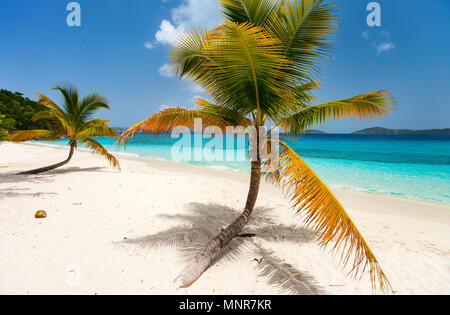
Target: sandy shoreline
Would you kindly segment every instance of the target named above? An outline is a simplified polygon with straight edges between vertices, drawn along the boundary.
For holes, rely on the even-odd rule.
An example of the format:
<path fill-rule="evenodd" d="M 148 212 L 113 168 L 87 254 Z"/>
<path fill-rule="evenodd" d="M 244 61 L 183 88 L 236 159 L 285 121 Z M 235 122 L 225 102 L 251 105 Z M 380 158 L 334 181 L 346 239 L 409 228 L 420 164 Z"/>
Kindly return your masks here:
<path fill-rule="evenodd" d="M 229 246 L 234 249 L 226 253 L 189 289 L 176 290 L 172 282 L 184 265 L 185 258 L 193 256 L 197 248 L 233 220 L 244 204 L 248 188 L 248 174 L 193 165 L 120 155 L 122 172 L 115 171 L 100 158 L 78 150 L 69 165 L 44 175 L 24 177 L 11 174 L 64 160 L 68 149 L 24 144 L 2 143 L 0 150 L 0 294 L 113 294 L 276 294 L 280 293 L 371 294 L 370 284 L 366 276 L 359 280 L 346 277 L 337 260 L 317 245 L 314 238 L 293 215 L 288 203 L 279 190 L 268 184 L 263 185 L 254 218 L 246 232 L 259 235 L 252 239 L 235 239 Z M 380 261 L 392 285 L 398 294 L 450 294 L 450 206 L 353 190 L 333 188 L 336 194 L 348 211 Z M 48 211 L 48 218 L 36 221 L 33 216 L 39 208 Z M 267 270 L 277 270 L 272 279 L 267 278 Z M 290 280 L 281 287 L 285 279 Z"/>

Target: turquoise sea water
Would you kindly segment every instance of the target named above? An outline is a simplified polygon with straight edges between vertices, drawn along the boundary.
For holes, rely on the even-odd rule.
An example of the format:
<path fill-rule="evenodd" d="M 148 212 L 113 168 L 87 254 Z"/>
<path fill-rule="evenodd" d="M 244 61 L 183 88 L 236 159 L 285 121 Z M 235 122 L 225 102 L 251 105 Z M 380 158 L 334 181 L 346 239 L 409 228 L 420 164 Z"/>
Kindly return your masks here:
<path fill-rule="evenodd" d="M 450 135 L 306 135 L 299 140 L 286 140 L 294 150 L 301 155 L 304 159 L 327 184 L 331 185 L 401 196 L 450 204 Z M 174 140 L 151 137 L 150 141 L 140 144 L 132 144 L 123 149 L 112 144 L 113 139 L 99 138 L 100 142 L 112 151 L 118 151 L 145 157 L 150 157 L 170 160 L 174 160 L 172 152 Z M 249 162 L 210 162 L 202 160 L 188 162 L 212 167 L 227 168 L 239 171 L 249 172 Z M 223 154 L 237 154 L 245 152 L 247 146 L 240 144 L 235 151 L 228 151 L 224 150 Z M 202 151 L 202 145 L 192 147 L 192 153 Z M 65 145 L 68 141 L 61 140 L 52 144 Z M 210 140 L 204 139 L 203 146 Z"/>

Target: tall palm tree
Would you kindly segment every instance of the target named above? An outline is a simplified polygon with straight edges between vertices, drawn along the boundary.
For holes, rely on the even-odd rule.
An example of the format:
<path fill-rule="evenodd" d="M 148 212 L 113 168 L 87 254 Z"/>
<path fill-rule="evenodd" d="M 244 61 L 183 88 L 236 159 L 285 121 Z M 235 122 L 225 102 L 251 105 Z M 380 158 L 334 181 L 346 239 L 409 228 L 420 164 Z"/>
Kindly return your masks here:
<path fill-rule="evenodd" d="M 292 136 L 299 136 L 311 127 L 331 119 L 346 118 L 375 118 L 385 116 L 392 106 L 394 101 L 389 92 L 381 90 L 345 99 L 313 105 L 314 98 L 312 91 L 318 87 L 317 77 L 319 70 L 318 66 L 329 54 L 337 25 L 337 7 L 320 0 L 219 0 L 222 10 L 226 18 L 220 26 L 211 30 L 195 30 L 182 36 L 172 50 L 172 64 L 178 76 L 199 84 L 213 99 L 214 104 L 201 99 L 197 101 L 198 109 L 170 108 L 159 112 L 124 132 L 118 139 L 120 144 L 127 144 L 139 133 L 169 134 L 176 126 L 193 126 L 195 118 L 202 118 L 204 126 L 252 126 L 259 130 L 269 122 L 281 127 Z M 333 244 L 333 249 L 342 251 L 342 261 L 344 266 L 352 259 L 352 270 L 356 276 L 368 268 L 373 288 L 389 289 L 390 285 L 375 256 L 339 201 L 308 165 L 284 142 L 271 139 L 269 130 L 267 139 L 261 139 L 258 135 L 250 141 L 257 147 L 266 144 L 280 147 L 279 165 L 277 169 L 270 169 L 275 161 L 259 156 L 251 161 L 250 187 L 244 213 L 212 240 L 206 246 L 182 272 L 176 280 L 183 287 L 187 287 L 197 280 L 220 252 L 243 228 L 248 222 L 256 202 L 262 175 L 270 176 L 285 187 L 294 208 L 319 235 L 320 243 L 325 246 Z"/>
<path fill-rule="evenodd" d="M 67 164 L 71 159 L 75 150 L 80 143 L 87 145 L 95 153 L 103 156 L 115 167 L 120 168 L 118 160 L 111 154 L 97 141 L 92 137 L 102 136 L 113 137 L 117 135 L 117 130 L 108 127 L 110 121 L 102 119 L 92 119 L 93 114 L 101 109 L 109 109 L 108 102 L 105 97 L 95 93 L 86 96 L 80 100 L 78 89 L 74 85 L 61 86 L 57 85 L 53 89 L 58 91 L 63 95 L 64 104 L 59 106 L 48 97 L 42 94 L 38 93 L 39 103 L 48 109 L 37 113 L 33 116 L 32 121 L 44 119 L 51 123 L 52 130 L 33 130 L 17 131 L 11 136 L 11 140 L 17 142 L 21 142 L 32 139 L 53 140 L 64 138 L 69 140 L 70 151 L 67 159 L 59 163 L 49 166 L 21 173 L 20 175 L 38 174 L 52 170 Z"/>

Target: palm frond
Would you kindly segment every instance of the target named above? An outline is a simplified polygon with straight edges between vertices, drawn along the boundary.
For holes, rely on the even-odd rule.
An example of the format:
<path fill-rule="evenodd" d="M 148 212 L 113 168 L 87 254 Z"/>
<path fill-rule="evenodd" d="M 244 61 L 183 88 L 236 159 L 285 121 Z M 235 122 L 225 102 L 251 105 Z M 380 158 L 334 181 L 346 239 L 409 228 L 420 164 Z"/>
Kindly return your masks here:
<path fill-rule="evenodd" d="M 134 140 L 139 139 L 135 136 L 143 133 L 148 134 L 153 134 L 165 136 L 169 135 L 176 127 L 185 127 L 192 128 L 194 125 L 195 119 L 202 119 L 202 127 L 215 126 L 225 129 L 228 125 L 227 121 L 222 117 L 197 110 L 190 110 L 183 108 L 170 108 L 161 111 L 153 115 L 147 119 L 135 125 L 124 132 L 116 139 L 120 146 L 125 145 Z"/>
<path fill-rule="evenodd" d="M 64 114 L 64 112 L 62 108 L 45 95 L 37 92 L 38 100 L 38 102 L 39 104 L 48 108 L 56 111 L 60 113 L 60 114 Z"/>
<path fill-rule="evenodd" d="M 68 85 L 57 85 L 52 89 L 54 90 L 58 90 L 63 95 L 64 101 L 64 109 L 65 113 L 70 115 L 74 115 L 76 114 L 79 103 L 79 93 L 77 87 L 71 84 L 66 84 Z"/>
<path fill-rule="evenodd" d="M 82 98 L 78 106 L 78 111 L 77 117 L 79 121 L 84 121 L 88 119 L 96 112 L 101 109 L 110 109 L 108 101 L 105 97 L 101 95 L 96 93 L 92 93 Z"/>
<path fill-rule="evenodd" d="M 286 131 L 292 136 L 297 136 L 303 133 L 312 127 L 325 123 L 328 119 L 340 119 L 344 118 L 357 119 L 374 119 L 382 117 L 388 114 L 392 107 L 395 101 L 391 94 L 387 91 L 380 90 L 346 99 L 329 102 L 307 107 L 302 109 L 298 112 L 279 121 L 278 125 Z"/>
<path fill-rule="evenodd" d="M 219 4 L 222 8 L 221 10 L 224 16 L 229 20 L 236 23 L 245 23 L 250 22 L 257 26 L 261 26 L 265 24 L 268 18 L 280 5 L 280 0 L 220 0 Z"/>
<path fill-rule="evenodd" d="M 321 245 L 325 247 L 334 242 L 333 251 L 342 250 L 341 261 L 345 267 L 353 256 L 353 260 L 351 272 L 356 276 L 368 269 L 373 288 L 379 287 L 383 292 L 392 288 L 375 256 L 359 231 L 341 204 L 329 189 L 306 163 L 288 146 L 281 141 L 282 150 L 280 156 L 280 182 L 285 188 L 287 194 L 290 198 L 296 213 L 304 215 L 306 224 L 320 234 L 319 239 Z"/>
<path fill-rule="evenodd" d="M 206 62 L 212 62 L 207 54 L 206 55 L 205 47 L 211 39 L 212 35 L 212 32 L 205 29 L 198 29 L 182 35 L 176 44 L 172 47 L 171 54 L 171 62 L 177 75 L 181 78 L 186 77 L 195 82 L 200 80 L 205 76 L 211 75 L 206 66 Z"/>
<path fill-rule="evenodd" d="M 94 119 L 87 122 L 80 126 L 78 133 L 76 134 L 76 138 L 82 139 L 90 137 L 112 137 L 117 136 L 118 130 L 109 127 L 108 125 L 110 122 L 109 120 L 101 119 Z"/>
<path fill-rule="evenodd" d="M 279 39 L 282 48 L 288 58 L 294 62 L 294 74 L 298 79 L 309 81 L 312 75 L 314 76 L 318 74 L 318 64 L 328 56 L 334 40 L 337 27 L 337 10 L 335 5 L 330 3 L 326 4 L 321 0 L 284 0 L 281 4 L 279 11 L 272 14 L 269 19 L 266 29 L 274 36 Z"/>
<path fill-rule="evenodd" d="M 242 113 L 238 111 L 232 111 L 225 107 L 216 105 L 209 102 L 201 98 L 197 98 L 195 103 L 199 106 L 198 112 L 205 115 L 217 117 L 218 119 L 222 119 L 224 121 L 230 126 L 241 126 L 245 128 L 251 124 L 251 121 L 245 117 L 247 113 Z"/>
<path fill-rule="evenodd" d="M 9 139 L 10 141 L 15 142 L 22 142 L 34 139 L 47 140 L 55 140 L 59 138 L 60 136 L 48 130 L 25 130 L 23 131 L 17 131 L 12 134 Z"/>
<path fill-rule="evenodd" d="M 91 138 L 86 138 L 82 140 L 81 139 L 80 143 L 84 143 L 86 144 L 88 148 L 92 149 L 93 153 L 98 154 L 106 158 L 111 165 L 119 170 L 120 170 L 120 165 L 118 159 L 108 152 L 100 143 L 95 140 Z"/>
<path fill-rule="evenodd" d="M 66 133 L 66 134 L 70 133 L 70 132 L 72 128 L 70 122 L 67 121 L 67 117 L 64 114 L 57 110 L 53 109 L 48 109 L 50 110 L 45 110 L 37 113 L 32 117 L 31 121 L 46 120 L 52 125 L 55 130 L 59 130 L 62 133 Z"/>
<path fill-rule="evenodd" d="M 249 113 L 258 109 L 262 116 L 273 118 L 278 117 L 283 113 L 291 111 L 295 105 L 293 93 L 293 82 L 289 78 L 290 74 L 283 69 L 291 67 L 290 61 L 286 59 L 277 45 L 277 40 L 268 36 L 262 29 L 249 23 L 238 24 L 225 20 L 224 25 L 201 37 L 201 50 L 200 54 L 203 61 L 198 65 L 183 73 L 200 85 L 212 96 L 215 104 L 236 111 Z M 198 42 L 199 34 L 191 32 L 184 37 L 173 52 L 175 65 L 182 62 L 178 67 L 185 67 L 183 52 L 189 44 Z"/>

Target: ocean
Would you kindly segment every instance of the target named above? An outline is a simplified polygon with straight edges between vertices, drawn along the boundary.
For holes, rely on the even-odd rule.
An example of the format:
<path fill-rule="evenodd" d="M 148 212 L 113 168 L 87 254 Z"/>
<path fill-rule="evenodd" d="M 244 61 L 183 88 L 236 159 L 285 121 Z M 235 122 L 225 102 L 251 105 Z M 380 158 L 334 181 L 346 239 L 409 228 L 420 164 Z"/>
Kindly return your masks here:
<path fill-rule="evenodd" d="M 437 202 L 446 204 L 450 204 L 450 135 L 366 135 L 332 134 L 315 134 L 306 136 L 293 140 L 288 138 L 286 142 L 306 161 L 321 178 L 328 185 Z M 112 152 L 119 152 L 144 157 L 149 157 L 168 160 L 176 160 L 172 152 L 176 140 L 159 138 L 152 136 L 146 142 L 138 144 L 131 144 L 124 148 L 118 149 L 112 139 L 102 138 L 97 139 Z M 225 168 L 237 171 L 250 172 L 249 161 L 225 161 L 219 162 L 202 160 L 198 161 L 190 160 L 186 162 L 217 168 Z M 247 146 L 235 139 L 236 149 L 220 152 L 225 155 L 245 156 Z M 192 146 L 192 154 L 201 152 L 204 147 L 210 140 L 205 138 L 198 147 Z M 61 140 L 51 143 L 58 145 L 66 145 L 68 141 Z M 226 147 L 224 138 L 223 146 Z"/>

